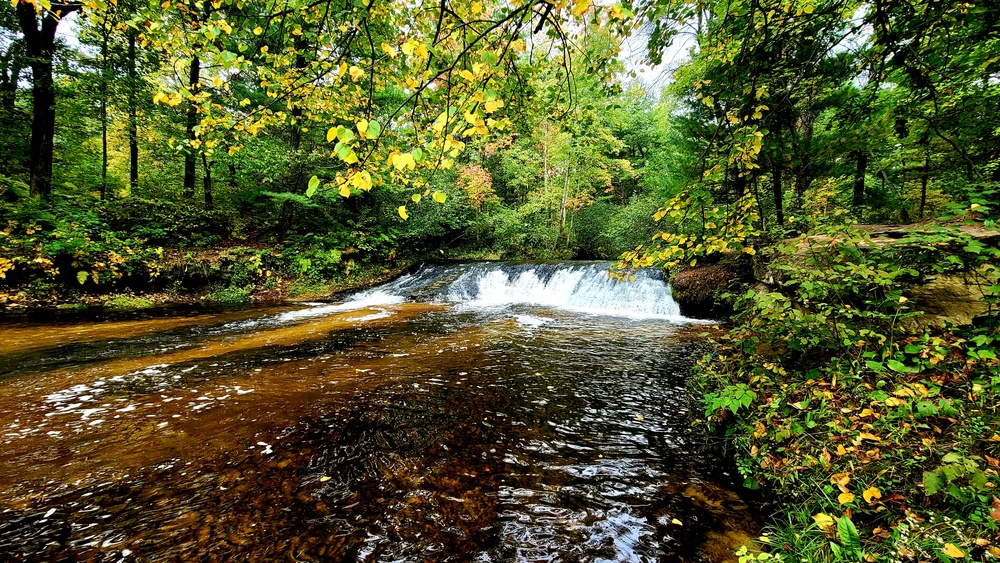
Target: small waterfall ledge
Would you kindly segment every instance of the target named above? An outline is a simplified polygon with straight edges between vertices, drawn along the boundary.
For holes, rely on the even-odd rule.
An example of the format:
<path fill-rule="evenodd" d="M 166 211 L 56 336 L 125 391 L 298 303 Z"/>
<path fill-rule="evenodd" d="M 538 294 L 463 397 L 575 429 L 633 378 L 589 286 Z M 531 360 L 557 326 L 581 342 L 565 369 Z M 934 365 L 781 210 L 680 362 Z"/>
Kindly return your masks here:
<path fill-rule="evenodd" d="M 672 296 L 670 287 L 663 279 L 659 270 L 640 270 L 634 273 L 634 281 L 622 281 L 610 276 L 611 262 L 513 263 L 497 262 L 474 262 L 442 265 L 428 264 L 391 282 L 354 295 L 349 302 L 396 301 L 400 300 L 454 303 L 466 308 L 492 308 L 522 305 L 573 311 L 588 314 L 638 318 L 656 318 L 684 322 L 692 320 L 682 316 L 679 306 Z"/>

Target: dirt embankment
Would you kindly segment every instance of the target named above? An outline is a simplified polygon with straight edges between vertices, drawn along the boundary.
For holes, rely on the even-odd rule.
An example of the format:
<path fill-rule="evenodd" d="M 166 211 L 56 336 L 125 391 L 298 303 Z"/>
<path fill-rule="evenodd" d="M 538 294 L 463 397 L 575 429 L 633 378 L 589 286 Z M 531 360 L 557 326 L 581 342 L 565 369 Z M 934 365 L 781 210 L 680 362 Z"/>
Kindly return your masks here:
<path fill-rule="evenodd" d="M 763 289 L 775 290 L 785 282 L 783 274 L 762 259 L 753 261 L 744 256 L 730 255 L 723 257 L 713 264 L 702 264 L 679 271 L 670 280 L 674 298 L 680 305 L 684 315 L 702 318 L 725 318 L 733 313 L 733 296 L 750 287 L 757 286 Z M 941 273 L 925 273 L 901 284 L 904 294 L 911 302 L 911 307 L 924 313 L 912 321 L 923 325 L 966 324 L 987 310 L 982 279 L 975 268 Z M 853 228 L 864 237 L 859 247 L 885 248 L 891 246 L 916 249 L 912 235 L 928 235 L 928 242 L 919 243 L 925 251 L 946 255 L 956 250 L 954 239 L 934 241 L 933 235 L 940 234 L 940 227 L 926 224 L 910 225 L 860 225 Z M 798 247 L 790 259 L 800 258 L 803 264 L 810 253 L 836 243 L 834 235 L 802 235 L 794 239 L 786 239 L 783 244 Z M 951 235 L 967 236 L 990 248 L 1000 246 L 1000 232 L 977 225 L 962 225 L 952 228 Z"/>

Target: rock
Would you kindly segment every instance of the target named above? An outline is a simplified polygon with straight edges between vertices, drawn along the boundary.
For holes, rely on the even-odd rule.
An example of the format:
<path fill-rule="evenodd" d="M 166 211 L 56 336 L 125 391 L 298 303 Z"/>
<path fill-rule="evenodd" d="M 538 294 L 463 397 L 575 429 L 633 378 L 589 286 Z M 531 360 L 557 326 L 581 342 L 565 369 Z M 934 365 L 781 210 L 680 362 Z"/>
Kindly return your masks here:
<path fill-rule="evenodd" d="M 942 326 L 948 323 L 955 325 L 969 324 L 977 316 L 988 310 L 981 287 L 974 282 L 971 275 L 938 275 L 923 284 L 912 284 L 906 288 L 905 293 L 911 302 L 911 308 L 924 313 L 908 320 L 912 327 Z"/>
<path fill-rule="evenodd" d="M 909 302 L 909 310 L 923 313 L 903 321 L 908 328 L 913 329 L 950 324 L 957 325 L 970 324 L 976 316 L 986 313 L 988 309 L 983 290 L 976 282 L 975 271 L 960 273 L 923 275 L 921 280 L 899 284 Z M 997 246 L 1000 242 L 1000 231 L 976 225 L 956 225 L 949 231 L 943 231 L 940 226 L 932 224 L 917 224 L 913 225 L 860 225 L 853 227 L 855 231 L 866 234 L 869 238 L 858 246 L 863 253 L 869 248 L 893 246 L 905 250 L 909 245 L 901 240 L 908 236 L 921 234 L 932 235 L 948 232 L 970 237 L 987 246 Z M 821 252 L 834 242 L 828 234 L 805 236 L 784 241 L 786 245 L 794 245 L 798 249 L 785 259 L 807 269 L 807 259 L 813 252 Z M 769 290 L 777 290 L 786 279 L 781 271 L 772 267 L 766 267 L 755 276 Z M 956 252 L 958 243 L 942 238 L 930 247 L 943 256 Z"/>
<path fill-rule="evenodd" d="M 674 275 L 670 281 L 673 299 L 680 305 L 682 315 L 694 318 L 724 318 L 732 314 L 732 301 L 721 296 L 728 291 L 737 291 L 744 277 L 736 267 L 724 264 L 712 264 L 683 270 Z"/>

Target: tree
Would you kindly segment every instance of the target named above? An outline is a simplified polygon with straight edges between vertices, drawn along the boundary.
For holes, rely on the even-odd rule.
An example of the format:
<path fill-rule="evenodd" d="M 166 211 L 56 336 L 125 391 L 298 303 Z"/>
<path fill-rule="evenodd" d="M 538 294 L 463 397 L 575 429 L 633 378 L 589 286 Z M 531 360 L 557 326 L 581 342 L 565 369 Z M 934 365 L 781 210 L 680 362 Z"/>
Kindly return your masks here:
<path fill-rule="evenodd" d="M 2 3 L 0 7 L 0 151 L 7 156 L 0 163 L 0 174 L 11 175 L 22 168 L 27 153 L 26 148 L 19 141 L 29 136 L 24 125 L 24 119 L 17 107 L 19 84 L 26 64 L 23 39 L 15 35 L 18 27 L 16 10 L 12 4 Z"/>
<path fill-rule="evenodd" d="M 82 9 L 82 4 L 74 2 L 64 3 L 53 3 L 45 7 L 26 0 L 18 0 L 16 8 L 19 25 L 23 34 L 25 54 L 32 72 L 32 86 L 33 114 L 30 147 L 30 194 L 34 197 L 48 198 L 51 193 L 52 182 L 53 142 L 55 131 L 55 92 L 53 74 L 53 57 L 57 27 L 63 16 Z"/>

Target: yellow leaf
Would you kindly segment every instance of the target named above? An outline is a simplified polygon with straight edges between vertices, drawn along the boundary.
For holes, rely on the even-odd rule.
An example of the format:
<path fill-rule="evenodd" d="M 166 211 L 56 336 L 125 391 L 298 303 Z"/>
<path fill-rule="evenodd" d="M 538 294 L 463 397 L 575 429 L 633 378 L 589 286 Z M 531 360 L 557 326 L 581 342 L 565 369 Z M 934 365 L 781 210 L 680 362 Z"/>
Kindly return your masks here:
<path fill-rule="evenodd" d="M 405 55 L 412 55 L 414 50 L 414 44 L 412 40 L 408 40 L 408 41 L 402 44 L 401 49 Z"/>
<path fill-rule="evenodd" d="M 905 401 L 896 397 L 888 397 L 884 402 L 886 406 L 893 407 L 901 406 L 907 403 Z"/>
<path fill-rule="evenodd" d="M 881 438 L 871 433 L 865 432 L 860 432 L 859 435 L 859 439 L 865 440 L 866 439 L 872 441 L 881 441 Z"/>
<path fill-rule="evenodd" d="M 470 82 L 474 82 L 475 80 L 475 76 L 468 70 L 463 70 L 459 73 L 461 77 Z"/>
<path fill-rule="evenodd" d="M 263 30 L 260 26 L 258 26 L 253 29 L 253 31 L 254 35 L 258 35 L 258 36 L 262 34 Z"/>
<path fill-rule="evenodd" d="M 843 445 L 838 445 L 837 448 L 837 454 L 841 456 L 846 455 L 847 452 Z"/>
<path fill-rule="evenodd" d="M 680 526 L 682 523 L 679 519 L 675 518 L 674 517 L 671 521 L 672 524 Z"/>
<path fill-rule="evenodd" d="M 874 487 L 867 488 L 863 493 L 863 498 L 870 504 L 875 504 L 873 503 L 882 497 L 881 493 L 878 488 Z"/>
<path fill-rule="evenodd" d="M 835 520 L 831 516 L 824 513 L 819 513 L 812 517 L 818 526 L 821 530 L 826 531 L 832 529 L 835 525 Z"/>
<path fill-rule="evenodd" d="M 168 98 L 168 96 L 161 92 L 159 92 L 154 95 L 153 100 L 153 104 L 157 104 L 161 102 L 167 102 Z"/>
<path fill-rule="evenodd" d="M 362 118 L 356 123 L 357 129 L 362 137 L 365 137 L 369 124 L 369 123 L 366 119 Z"/>
<path fill-rule="evenodd" d="M 327 143 L 332 142 L 336 139 L 337 133 L 337 129 L 335 126 L 330 128 L 329 127 L 326 137 Z"/>
<path fill-rule="evenodd" d="M 839 473 L 831 476 L 831 483 L 837 485 L 841 486 L 845 486 L 849 483 L 850 479 L 849 474 L 845 473 Z"/>
<path fill-rule="evenodd" d="M 338 189 L 338 193 L 343 197 L 349 197 L 351 194 L 350 186 L 346 181 L 340 184 Z"/>
<path fill-rule="evenodd" d="M 591 0 L 577 0 L 572 11 L 573 15 L 580 16 L 584 14 L 591 6 Z"/>
<path fill-rule="evenodd" d="M 400 171 L 409 166 L 411 170 L 416 166 L 412 156 L 407 153 L 396 153 L 391 158 L 391 165 Z"/>
<path fill-rule="evenodd" d="M 408 216 L 405 205 L 401 205 L 398 209 L 398 213 L 401 218 L 407 221 L 408 217 Z"/>
<path fill-rule="evenodd" d="M 852 493 L 848 492 L 844 492 L 838 495 L 838 500 L 840 504 L 846 504 L 854 501 L 855 497 Z"/>
<path fill-rule="evenodd" d="M 398 53 L 396 48 L 388 44 L 383 42 L 381 45 L 381 50 L 388 56 L 393 59 L 397 58 Z"/>
<path fill-rule="evenodd" d="M 966 554 L 954 545 L 950 543 L 946 543 L 944 548 L 943 553 L 949 557 L 956 558 L 965 558 Z"/>
<path fill-rule="evenodd" d="M 815 11 L 815 6 L 809 5 L 802 7 L 802 11 L 807 14 L 811 14 Z"/>
<path fill-rule="evenodd" d="M 475 15 L 481 12 L 483 8 L 482 4 L 477 1 L 473 1 L 470 8 L 472 14 Z"/>
<path fill-rule="evenodd" d="M 364 71 L 360 68 L 355 65 L 350 67 L 349 71 L 350 77 L 351 75 L 352 80 L 356 81 L 364 76 Z"/>
<path fill-rule="evenodd" d="M 324 476 L 320 478 L 320 482 L 325 482 L 331 480 L 331 477 L 327 476 Z"/>
<path fill-rule="evenodd" d="M 338 69 L 339 73 L 339 76 L 343 77 L 346 76 L 348 70 L 348 66 L 346 62 L 341 62 Z"/>
<path fill-rule="evenodd" d="M 367 191 L 371 189 L 372 185 L 372 181 L 371 174 L 367 171 L 362 171 L 355 174 L 352 179 L 352 184 L 360 190 Z"/>

